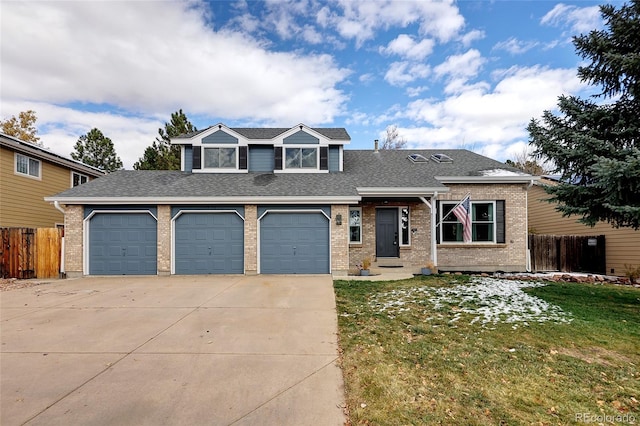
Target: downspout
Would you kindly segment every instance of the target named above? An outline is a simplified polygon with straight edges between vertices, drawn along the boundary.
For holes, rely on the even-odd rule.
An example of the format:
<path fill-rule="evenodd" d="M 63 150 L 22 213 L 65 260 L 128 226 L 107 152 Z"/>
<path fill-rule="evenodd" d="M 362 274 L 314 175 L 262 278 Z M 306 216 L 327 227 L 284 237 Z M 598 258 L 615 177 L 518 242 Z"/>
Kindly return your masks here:
<path fill-rule="evenodd" d="M 65 231 L 63 227 L 63 235 L 61 239 L 61 250 L 60 269 L 60 273 L 63 277 L 65 273 L 65 239 L 64 234 L 65 236 Z M 65 210 L 61 207 L 59 202 L 58 201 L 54 201 L 54 207 L 58 210 L 64 215 L 65 215 Z"/>
<path fill-rule="evenodd" d="M 437 221 L 436 212 L 436 206 L 428 201 L 423 197 L 419 197 L 420 200 L 430 208 L 431 216 L 431 260 L 436 267 L 437 265 L 437 255 L 436 232 L 436 219 Z M 436 191 L 431 198 L 432 202 L 434 202 L 438 195 L 438 192 Z"/>
<path fill-rule="evenodd" d="M 534 180 L 532 179 L 525 189 L 526 213 L 525 219 L 526 233 L 526 272 L 531 272 L 531 254 L 529 244 L 529 239 L 528 216 L 528 192 L 530 188 L 534 185 Z"/>

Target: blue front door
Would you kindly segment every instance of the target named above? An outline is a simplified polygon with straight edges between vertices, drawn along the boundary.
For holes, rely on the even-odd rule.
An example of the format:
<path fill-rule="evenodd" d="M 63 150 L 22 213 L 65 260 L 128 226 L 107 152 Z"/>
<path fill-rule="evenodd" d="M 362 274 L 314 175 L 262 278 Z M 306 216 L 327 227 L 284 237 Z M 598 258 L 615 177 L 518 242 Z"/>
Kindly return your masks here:
<path fill-rule="evenodd" d="M 377 257 L 399 257 L 398 230 L 398 210 L 391 208 L 381 208 L 376 210 L 376 253 Z"/>

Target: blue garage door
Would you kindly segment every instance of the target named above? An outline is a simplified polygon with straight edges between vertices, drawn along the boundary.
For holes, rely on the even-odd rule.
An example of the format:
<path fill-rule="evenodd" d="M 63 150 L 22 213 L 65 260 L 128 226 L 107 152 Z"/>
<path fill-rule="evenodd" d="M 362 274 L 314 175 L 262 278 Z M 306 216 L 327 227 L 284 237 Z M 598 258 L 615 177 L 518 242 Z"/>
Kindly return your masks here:
<path fill-rule="evenodd" d="M 157 223 L 153 216 L 147 213 L 97 213 L 90 219 L 89 232 L 89 275 L 157 275 Z"/>
<path fill-rule="evenodd" d="M 269 212 L 260 221 L 260 273 L 267 274 L 326 274 L 330 272 L 329 261 L 329 222 L 326 216 L 320 213 L 289 213 Z"/>
<path fill-rule="evenodd" d="M 224 213 L 183 213 L 175 221 L 175 274 L 244 274 L 244 221 L 235 213 Z"/>

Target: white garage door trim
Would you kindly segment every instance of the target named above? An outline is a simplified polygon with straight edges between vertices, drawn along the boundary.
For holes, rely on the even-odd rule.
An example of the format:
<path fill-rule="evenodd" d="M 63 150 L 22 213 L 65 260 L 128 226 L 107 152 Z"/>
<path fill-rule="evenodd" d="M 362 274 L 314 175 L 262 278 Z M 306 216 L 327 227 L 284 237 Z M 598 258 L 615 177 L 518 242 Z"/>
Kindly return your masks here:
<path fill-rule="evenodd" d="M 220 210 L 210 210 L 202 209 L 192 210 L 186 209 L 184 210 L 179 210 L 171 220 L 171 274 L 174 275 L 175 273 L 175 262 L 176 258 L 175 251 L 175 221 L 183 214 L 189 214 L 193 213 L 198 214 L 209 214 L 213 213 L 217 214 L 230 213 L 235 213 L 244 223 L 245 219 L 244 216 L 240 214 L 237 210 L 232 209 Z M 243 246 L 247 242 L 243 241 Z"/>
<path fill-rule="evenodd" d="M 89 275 L 89 262 L 90 232 L 90 219 L 97 214 L 149 214 L 157 223 L 158 219 L 149 209 L 131 210 L 96 210 L 98 209 L 92 211 L 83 221 L 83 275 Z"/>
<path fill-rule="evenodd" d="M 261 237 L 261 221 L 268 213 L 296 213 L 309 214 L 313 213 L 315 214 L 320 213 L 327 218 L 328 222 L 329 259 L 329 274 L 331 274 L 332 256 L 332 241 L 331 236 L 332 228 L 331 217 L 322 209 L 267 209 L 258 217 L 257 224 L 257 245 L 256 249 L 257 253 L 257 273 L 261 274 L 261 255 L 260 251 L 261 243 L 260 239 Z"/>

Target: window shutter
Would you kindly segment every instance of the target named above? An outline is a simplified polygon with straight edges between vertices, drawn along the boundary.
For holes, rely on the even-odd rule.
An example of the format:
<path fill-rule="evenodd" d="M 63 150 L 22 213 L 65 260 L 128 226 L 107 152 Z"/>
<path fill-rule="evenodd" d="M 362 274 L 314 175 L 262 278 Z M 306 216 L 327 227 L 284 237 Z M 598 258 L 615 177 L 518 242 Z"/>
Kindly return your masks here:
<path fill-rule="evenodd" d="M 248 147 L 246 146 L 240 146 L 238 149 L 238 153 L 239 167 L 240 170 L 246 170 L 247 168 L 247 155 Z"/>
<path fill-rule="evenodd" d="M 275 162 L 274 167 L 275 170 L 282 170 L 283 168 L 283 148 L 281 147 L 275 147 L 274 150 L 274 154 L 275 152 L 274 158 Z"/>
<path fill-rule="evenodd" d="M 192 168 L 195 169 L 201 169 L 201 146 L 194 146 L 193 149 L 193 163 Z"/>
<path fill-rule="evenodd" d="M 328 170 L 328 147 L 320 147 L 320 170 Z"/>
<path fill-rule="evenodd" d="M 496 200 L 496 242 L 499 243 L 506 243 L 505 220 L 505 200 Z"/>

